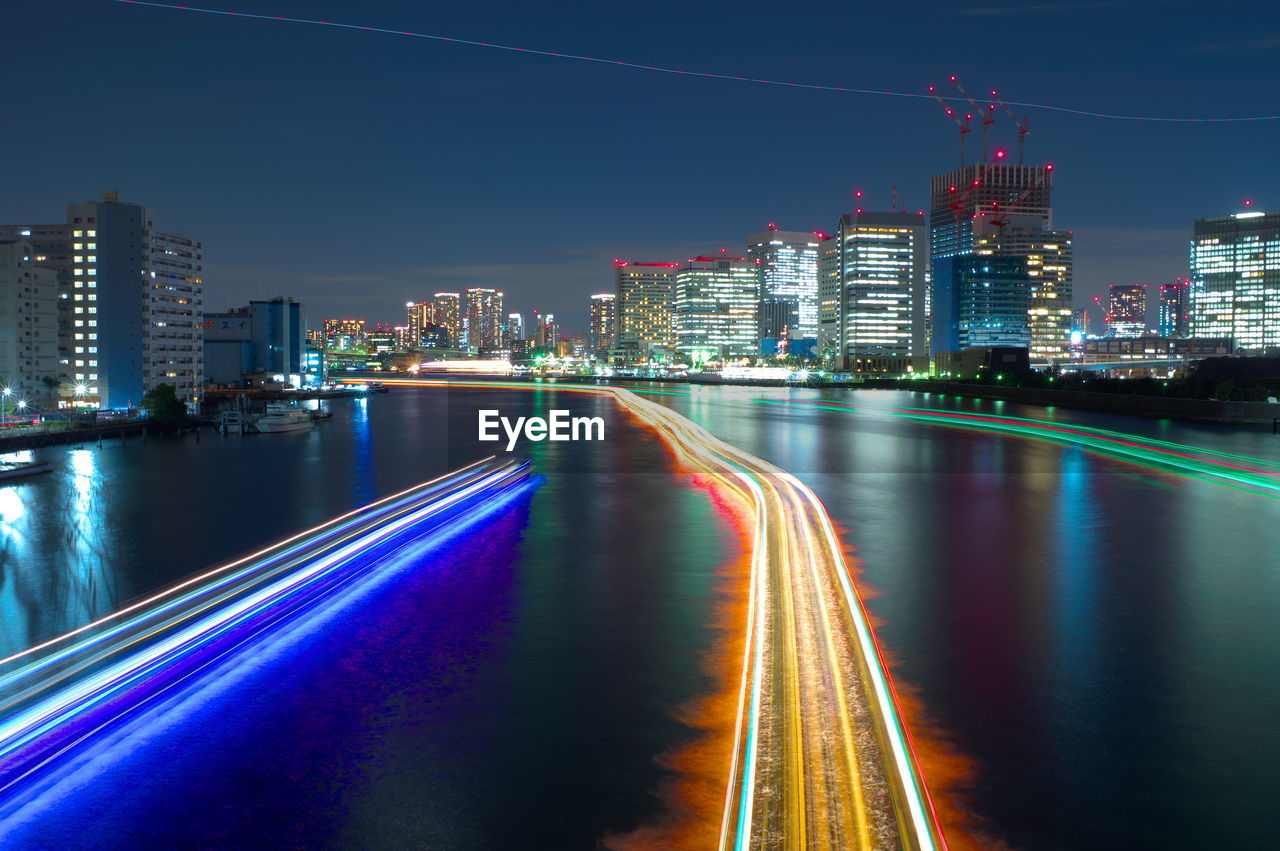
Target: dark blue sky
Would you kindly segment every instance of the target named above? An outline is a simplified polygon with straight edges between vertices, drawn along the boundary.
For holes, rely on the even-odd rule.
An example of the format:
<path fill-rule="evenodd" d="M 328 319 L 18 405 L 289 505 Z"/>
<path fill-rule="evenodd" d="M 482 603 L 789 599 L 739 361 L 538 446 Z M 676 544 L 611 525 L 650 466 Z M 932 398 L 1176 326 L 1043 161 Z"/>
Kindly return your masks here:
<path fill-rule="evenodd" d="M 408 38 L 140 7 L 101 0 L 40 1 L 7 8 L 0 46 L 6 93 L 0 222 L 61 221 L 65 202 L 98 198 L 106 187 L 156 209 L 158 227 L 205 241 L 207 310 L 279 294 L 303 299 L 312 325 L 331 314 L 400 321 L 404 301 L 444 289 L 494 285 L 506 291 L 510 309 L 554 311 L 568 329 L 583 329 L 589 293 L 612 289 L 612 258 L 672 260 L 741 243 L 770 220 L 796 230 L 830 229 L 861 187 L 871 208 L 886 208 L 895 183 L 910 209 L 925 207 L 928 177 L 957 163 L 955 130 L 934 102 L 791 89 L 655 73 Z M 776 3 L 426 3 L 403 0 L 209 0 L 199 5 L 265 14 L 327 19 L 705 71 L 847 86 L 919 91 L 956 73 L 975 93 L 998 87 L 1006 98 L 1125 113 L 1212 116 L 1280 113 L 1280 7 L 1248 2 L 843 3 L 802 6 Z M 1186 272 L 1187 243 L 1194 218 L 1235 212 L 1246 196 L 1263 209 L 1280 208 L 1279 121 L 1209 125 L 1110 121 L 1022 109 L 1030 118 L 1029 163 L 1055 163 L 1055 225 L 1075 230 L 1077 303 L 1113 282 L 1160 282 Z"/>

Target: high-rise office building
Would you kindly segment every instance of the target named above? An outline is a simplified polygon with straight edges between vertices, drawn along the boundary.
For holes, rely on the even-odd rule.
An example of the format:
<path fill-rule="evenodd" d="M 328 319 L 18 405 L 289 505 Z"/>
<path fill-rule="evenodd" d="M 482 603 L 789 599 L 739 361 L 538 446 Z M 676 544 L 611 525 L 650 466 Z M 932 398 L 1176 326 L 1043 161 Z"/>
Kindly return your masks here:
<path fill-rule="evenodd" d="M 411 348 L 417 348 L 422 345 L 421 341 L 425 331 L 434 324 L 434 303 L 430 301 L 410 302 L 406 303 L 407 319 L 407 338 Z"/>
<path fill-rule="evenodd" d="M 501 350 L 503 343 L 502 331 L 505 315 L 503 306 L 504 294 L 494 289 L 486 288 L 467 288 L 466 295 L 467 344 L 469 348 L 484 351 Z"/>
<path fill-rule="evenodd" d="M 38 258 L 37 265 L 56 270 L 59 280 L 59 367 L 74 382 L 76 400 L 106 407 L 127 407 L 139 404 L 143 394 L 164 383 L 174 386 L 180 399 L 193 400 L 198 396 L 203 371 L 203 253 L 200 241 L 155 230 L 153 211 L 139 205 L 119 202 L 116 192 L 106 192 L 103 201 L 68 204 L 66 225 L 0 226 L 0 238 L 29 238 Z"/>
<path fill-rule="evenodd" d="M 548 353 L 557 354 L 560 332 L 554 314 L 541 312 L 534 310 L 534 316 L 535 327 L 533 337 L 533 343 L 535 347 L 545 349 Z"/>
<path fill-rule="evenodd" d="M 463 317 L 461 294 L 451 292 L 439 292 L 434 294 L 431 300 L 431 307 L 429 319 L 431 324 L 443 329 L 448 338 L 450 345 L 457 347 L 462 346 Z"/>
<path fill-rule="evenodd" d="M 1158 322 L 1158 334 L 1163 337 L 1189 337 L 1190 305 L 1190 283 L 1188 279 L 1179 279 L 1171 284 L 1161 284 L 1159 291 Z"/>
<path fill-rule="evenodd" d="M 589 322 L 588 348 L 591 353 L 605 352 L 614 347 L 616 323 L 616 295 L 611 292 L 591 295 Z"/>
<path fill-rule="evenodd" d="M 967 254 L 955 258 L 955 288 L 957 299 L 957 349 L 996 347 L 1030 348 L 1029 310 L 1031 303 L 1031 290 L 1026 257 L 1018 256 Z"/>
<path fill-rule="evenodd" d="M 768 231 L 749 236 L 747 242 L 747 258 L 756 262 L 760 269 L 760 296 L 761 304 L 759 337 L 764 338 L 780 338 L 784 332 L 792 339 L 816 339 L 818 323 L 818 258 L 820 238 L 814 233 L 781 231 L 771 224 Z"/>
<path fill-rule="evenodd" d="M 903 212 L 861 212 L 842 216 L 834 235 L 822 243 L 820 311 L 824 357 L 831 356 L 837 368 L 861 372 L 906 372 L 912 357 L 926 355 L 925 307 L 927 276 L 928 229 L 921 215 Z"/>
<path fill-rule="evenodd" d="M 1146 331 L 1146 284 L 1123 285 L 1111 284 L 1109 289 L 1107 337 L 1142 337 Z"/>
<path fill-rule="evenodd" d="M 1087 308 L 1074 309 L 1072 313 L 1073 321 L 1071 330 L 1079 333 L 1082 337 L 1088 335 L 1091 325 L 1089 313 Z"/>
<path fill-rule="evenodd" d="M 692 259 L 676 271 L 672 318 L 676 349 L 684 357 L 694 362 L 756 356 L 758 352 L 758 313 L 760 270 L 756 263 L 743 257 L 705 256 Z"/>
<path fill-rule="evenodd" d="M 526 339 L 523 315 L 519 313 L 514 312 L 508 314 L 504 339 L 508 347 L 513 343 Z"/>
<path fill-rule="evenodd" d="M 1050 363 L 1066 358 L 1072 323 L 1073 269 L 1073 237 L 1072 232 L 1045 230 L 1038 227 L 1039 221 L 1032 220 L 1027 227 L 992 225 L 989 219 L 981 218 L 975 223 L 974 254 L 979 255 L 1018 256 L 1026 259 L 1030 301 L 1028 311 L 1029 345 L 1029 360 L 1033 363 Z M 1017 217 L 1009 216 L 1010 225 L 1017 221 Z"/>
<path fill-rule="evenodd" d="M 626 262 L 615 259 L 615 300 L 617 345 L 636 351 L 636 357 L 648 357 L 666 352 L 673 343 L 672 318 L 671 312 L 676 271 L 680 264 L 644 262 Z"/>
<path fill-rule="evenodd" d="M 1052 166 L 1039 167 L 1015 165 L 994 162 L 973 164 L 933 177 L 930 184 L 930 265 L 931 283 L 928 309 L 931 353 L 956 350 L 959 346 L 959 294 L 956 290 L 960 270 L 956 259 L 973 255 L 976 241 L 984 234 L 1013 229 L 1032 232 L 1052 230 Z M 1017 240 L 1002 240 L 1013 252 Z M 963 267 L 971 273 L 974 266 L 966 261 Z"/>
<path fill-rule="evenodd" d="M 59 377 L 57 306 L 58 302 L 58 276 L 55 270 L 37 266 L 34 245 L 27 240 L 0 240 L 0 382 L 11 394 L 6 404 L 22 401 L 40 409 L 57 408 Z"/>
<path fill-rule="evenodd" d="M 1280 212 L 1246 211 L 1229 216 L 1196 220 L 1191 251 L 1191 333 L 1198 338 L 1233 337 L 1238 352 L 1261 353 L 1280 346 L 1280 237 Z"/>

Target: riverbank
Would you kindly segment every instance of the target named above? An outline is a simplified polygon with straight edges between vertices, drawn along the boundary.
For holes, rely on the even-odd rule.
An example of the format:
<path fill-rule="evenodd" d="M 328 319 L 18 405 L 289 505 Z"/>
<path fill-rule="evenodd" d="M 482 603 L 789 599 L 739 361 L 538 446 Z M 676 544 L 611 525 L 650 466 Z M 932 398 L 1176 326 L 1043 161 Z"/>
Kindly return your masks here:
<path fill-rule="evenodd" d="M 1015 402 L 1050 407 L 1062 407 L 1113 414 L 1169 419 L 1206 424 L 1267 427 L 1280 432 L 1280 404 L 1263 402 L 1240 402 L 1126 394 L 982 385 L 924 380 L 873 379 L 857 386 L 868 389 L 888 389 Z"/>
<path fill-rule="evenodd" d="M 715 381 L 698 377 L 653 377 L 566 375 L 545 376 L 467 375 L 466 381 L 541 381 L 550 383 L 627 385 L 639 383 L 666 384 L 706 384 L 729 387 L 742 386 L 777 387 L 784 386 L 798 389 L 854 391 L 864 389 L 896 390 L 1016 402 L 1047 407 L 1059 407 L 1113 414 L 1175 420 L 1195 423 L 1268 428 L 1280 433 L 1280 404 L 1261 402 L 1240 402 L 1143 395 L 984 385 L 916 379 L 868 379 L 857 383 L 826 380 L 809 380 L 803 384 L 773 380 L 731 380 Z"/>
<path fill-rule="evenodd" d="M 79 428 L 67 428 L 30 433 L 21 435 L 0 437 L 0 454 L 53 446 L 73 444 L 100 443 L 103 439 L 137 437 L 145 438 L 149 434 L 161 431 L 155 424 L 136 420 Z M 169 432 L 174 429 L 162 429 Z"/>

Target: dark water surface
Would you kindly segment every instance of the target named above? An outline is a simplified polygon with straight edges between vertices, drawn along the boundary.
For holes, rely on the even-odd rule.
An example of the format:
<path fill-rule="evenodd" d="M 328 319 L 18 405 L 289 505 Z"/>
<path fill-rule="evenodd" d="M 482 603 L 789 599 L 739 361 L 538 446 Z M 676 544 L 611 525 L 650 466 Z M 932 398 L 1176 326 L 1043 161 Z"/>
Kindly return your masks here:
<path fill-rule="evenodd" d="M 177 846 L 197 843 L 460 848 L 583 848 L 654 816 L 662 773 L 653 757 L 689 739 L 670 712 L 705 687 L 697 657 L 714 638 L 706 622 L 732 542 L 703 493 L 674 471 L 665 450 L 606 401 L 556 392 L 398 390 L 336 409 L 336 417 L 309 434 L 164 441 L 44 452 L 63 472 L 0 491 L 0 647 L 12 651 L 149 590 L 496 450 L 473 439 L 478 406 L 519 414 L 554 405 L 608 418 L 605 443 L 538 443 L 532 451 L 545 484 L 493 525 L 403 569 L 356 604 L 237 670 L 124 758 L 85 773 L 80 788 L 17 826 L 8 844 L 54 847 Z M 686 396 L 655 396 L 718 435 L 799 475 L 823 497 L 880 596 L 870 601 L 900 680 L 918 689 L 928 711 L 979 767 L 972 803 L 995 835 L 1022 849 L 1275 848 L 1273 806 L 1280 790 L 1280 501 L 1052 444 L 861 413 L 754 403 L 756 398 L 834 398 L 874 405 L 907 404 L 1057 419 L 1267 458 L 1280 456 L 1280 438 L 1264 433 L 899 393 L 696 387 Z"/>
<path fill-rule="evenodd" d="M 714 637 L 706 622 L 717 596 L 716 570 L 737 547 L 703 492 L 674 470 L 667 450 L 608 401 L 577 394 L 399 390 L 364 402 L 335 404 L 335 417 L 308 433 L 140 442 L 44 452 L 62 471 L 16 488 L 0 488 L 0 587 L 6 650 L 32 643 L 195 571 L 490 453 L 495 445 L 476 443 L 476 408 L 493 406 L 518 417 L 558 407 L 607 418 L 604 443 L 536 443 L 531 453 L 543 484 L 493 523 L 401 565 L 392 576 L 337 613 L 276 639 L 179 705 L 139 726 L 126 747 L 99 748 L 88 765 L 0 827 L 0 846 L 53 848 L 186 847 L 220 844 L 242 847 L 592 848 L 609 832 L 625 832 L 657 816 L 664 772 L 656 758 L 692 738 L 672 713 L 707 687 L 698 659 Z"/>

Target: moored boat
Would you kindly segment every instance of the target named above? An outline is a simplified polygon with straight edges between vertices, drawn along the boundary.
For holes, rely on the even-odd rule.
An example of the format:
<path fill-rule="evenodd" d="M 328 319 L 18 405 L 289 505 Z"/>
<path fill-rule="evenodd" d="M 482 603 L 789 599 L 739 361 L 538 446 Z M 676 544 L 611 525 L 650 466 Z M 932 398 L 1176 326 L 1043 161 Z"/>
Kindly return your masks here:
<path fill-rule="evenodd" d="M 266 413 L 256 419 L 254 424 L 259 432 L 266 433 L 272 433 L 307 430 L 314 427 L 315 421 L 308 411 L 286 404 L 275 403 L 267 405 Z"/>
<path fill-rule="evenodd" d="M 0 463 L 0 482 L 6 482 L 10 480 L 52 472 L 54 468 L 50 463 Z"/>

